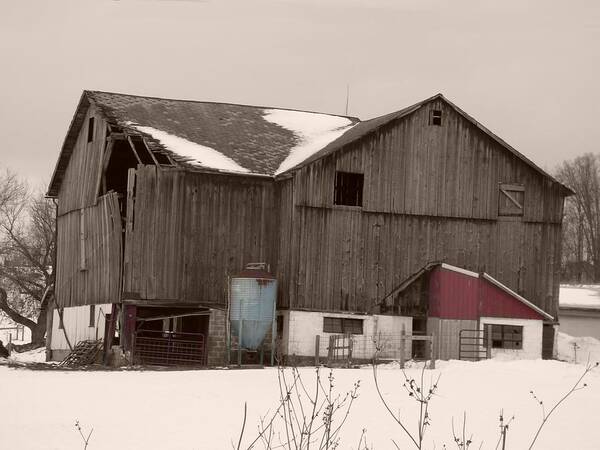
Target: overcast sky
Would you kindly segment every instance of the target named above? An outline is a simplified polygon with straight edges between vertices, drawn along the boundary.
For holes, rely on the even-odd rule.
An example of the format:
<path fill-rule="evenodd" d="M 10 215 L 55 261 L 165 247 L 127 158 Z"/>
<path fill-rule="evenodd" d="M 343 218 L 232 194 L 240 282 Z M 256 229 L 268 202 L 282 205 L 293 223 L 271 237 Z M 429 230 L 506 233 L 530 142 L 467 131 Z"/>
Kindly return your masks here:
<path fill-rule="evenodd" d="M 193 0 L 2 1 L 0 8 L 0 166 L 8 167 L 38 184 L 49 181 L 65 134 L 83 88 L 155 96 L 283 107 L 344 114 L 347 84 L 350 88 L 349 114 L 365 119 L 396 110 L 440 92 L 539 165 L 551 171 L 564 159 L 600 150 L 600 3 L 596 0 L 549 1 L 413 0 L 263 0 L 259 1 Z"/>

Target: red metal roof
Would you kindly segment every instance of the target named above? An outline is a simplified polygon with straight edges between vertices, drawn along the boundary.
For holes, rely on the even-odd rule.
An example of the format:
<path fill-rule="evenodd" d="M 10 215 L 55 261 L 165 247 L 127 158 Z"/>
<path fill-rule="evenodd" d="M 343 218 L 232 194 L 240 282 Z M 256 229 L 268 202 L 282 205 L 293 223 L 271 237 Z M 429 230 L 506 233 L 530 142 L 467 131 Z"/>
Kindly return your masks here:
<path fill-rule="evenodd" d="M 482 317 L 498 317 L 543 320 L 547 319 L 554 320 L 551 316 L 487 274 L 480 275 L 444 264 L 431 271 L 429 286 L 429 316 L 450 319 L 476 320 Z"/>

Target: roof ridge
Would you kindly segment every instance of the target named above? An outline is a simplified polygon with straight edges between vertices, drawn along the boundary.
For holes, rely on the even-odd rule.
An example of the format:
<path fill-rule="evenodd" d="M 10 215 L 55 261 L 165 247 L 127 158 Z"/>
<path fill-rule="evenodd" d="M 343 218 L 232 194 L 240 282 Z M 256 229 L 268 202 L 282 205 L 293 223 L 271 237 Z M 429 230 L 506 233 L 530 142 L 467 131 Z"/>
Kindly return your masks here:
<path fill-rule="evenodd" d="M 141 95 L 125 93 L 96 90 L 86 90 L 83 91 L 84 94 L 91 94 L 93 98 L 95 93 L 102 94 L 115 95 L 147 99 L 171 101 L 189 103 L 196 103 L 218 105 L 238 106 L 240 107 L 262 109 L 274 109 L 279 110 L 299 112 L 313 114 L 325 115 L 345 118 L 357 121 L 358 122 L 363 122 L 360 118 L 353 116 L 316 111 L 298 109 L 274 106 L 252 105 L 239 103 L 212 101 L 170 98 L 162 97 Z"/>

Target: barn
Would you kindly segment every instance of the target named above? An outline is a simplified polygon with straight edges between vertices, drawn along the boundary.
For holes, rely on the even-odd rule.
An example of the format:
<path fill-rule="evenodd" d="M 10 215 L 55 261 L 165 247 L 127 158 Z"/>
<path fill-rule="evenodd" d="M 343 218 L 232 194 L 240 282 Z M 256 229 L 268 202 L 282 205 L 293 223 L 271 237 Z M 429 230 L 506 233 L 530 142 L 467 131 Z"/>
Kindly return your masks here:
<path fill-rule="evenodd" d="M 227 365 L 235 351 L 251 362 L 259 355 L 313 357 L 317 352 L 331 352 L 330 336 L 352 336 L 356 351 L 366 358 L 373 350 L 373 336 L 387 336 L 392 348 L 397 337 L 438 332 L 439 349 L 461 331 L 450 326 L 452 320 L 467 320 L 469 328 L 486 329 L 483 325 L 523 326 L 523 345 L 525 345 L 526 325 L 514 325 L 509 319 L 536 321 L 536 333 L 542 330 L 545 355 L 551 355 L 558 307 L 561 224 L 564 198 L 573 192 L 440 94 L 404 109 L 365 121 L 352 117 L 267 107 L 136 96 L 84 90 L 69 128 L 48 190 L 48 196 L 57 199 L 57 275 L 47 350 L 51 359 L 60 359 L 80 340 L 102 340 L 106 357 L 118 351 L 127 362 L 144 362 L 145 351 L 152 353 L 152 362 Z M 463 317 L 447 317 L 443 306 L 458 300 L 435 297 L 437 272 L 441 281 L 450 266 L 477 275 L 480 309 Z M 262 343 L 245 348 L 239 324 L 232 325 L 233 284 L 237 279 L 251 280 L 245 329 L 264 329 Z M 265 285 L 273 292 L 274 315 L 262 306 Z M 259 309 L 261 318 L 273 324 L 266 327 L 253 322 Z M 454 330 L 452 336 L 442 337 L 439 326 Z"/>

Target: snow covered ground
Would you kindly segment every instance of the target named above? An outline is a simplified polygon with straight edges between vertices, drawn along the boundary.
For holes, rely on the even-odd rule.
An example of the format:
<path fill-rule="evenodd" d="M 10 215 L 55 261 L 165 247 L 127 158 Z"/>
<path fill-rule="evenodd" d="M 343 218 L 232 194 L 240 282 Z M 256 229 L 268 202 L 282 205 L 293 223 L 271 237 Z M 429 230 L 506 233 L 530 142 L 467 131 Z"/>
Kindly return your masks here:
<path fill-rule="evenodd" d="M 84 448 L 73 424 L 79 419 L 84 431 L 94 428 L 89 450 L 128 449 L 229 449 L 237 439 L 243 415 L 244 402 L 248 403 L 247 442 L 255 437 L 259 419 L 278 405 L 277 369 L 251 370 L 139 371 L 107 371 L 91 372 L 33 371 L 0 366 L 0 448 L 29 449 L 79 449 Z M 502 408 L 506 417 L 516 416 L 508 431 L 507 449 L 526 449 L 541 419 L 542 410 L 531 397 L 531 390 L 544 401 L 547 409 L 569 389 L 583 371 L 583 365 L 556 361 L 490 361 L 474 363 L 456 361 L 438 362 L 438 370 L 425 372 L 426 384 L 439 373 L 441 377 L 437 395 L 431 403 L 431 428 L 427 433 L 425 448 L 452 448 L 452 418 L 458 427 L 466 410 L 468 435 L 473 435 L 474 448 L 493 449 L 498 438 L 498 415 Z M 350 390 L 355 381 L 361 380 L 359 396 L 344 428 L 340 449 L 356 449 L 363 428 L 367 429 L 367 442 L 376 449 L 393 449 L 392 438 L 404 449 L 411 447 L 399 428 L 388 415 L 377 396 L 370 367 L 354 369 L 338 369 L 334 371 L 336 391 L 340 393 Z M 600 412 L 600 369 L 587 376 L 587 387 L 574 393 L 552 417 L 535 448 L 548 450 L 561 449 L 597 449 L 600 435 L 597 419 Z M 394 363 L 379 369 L 380 386 L 391 406 L 405 417 L 410 429 L 415 430 L 416 403 L 408 397 L 402 387 L 403 374 Z M 309 387 L 314 378 L 314 368 L 301 368 L 300 372 Z M 418 366 L 406 370 L 410 377 L 419 376 Z"/>

